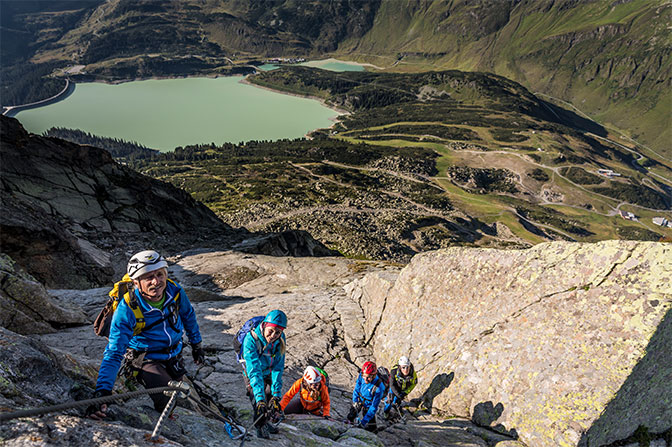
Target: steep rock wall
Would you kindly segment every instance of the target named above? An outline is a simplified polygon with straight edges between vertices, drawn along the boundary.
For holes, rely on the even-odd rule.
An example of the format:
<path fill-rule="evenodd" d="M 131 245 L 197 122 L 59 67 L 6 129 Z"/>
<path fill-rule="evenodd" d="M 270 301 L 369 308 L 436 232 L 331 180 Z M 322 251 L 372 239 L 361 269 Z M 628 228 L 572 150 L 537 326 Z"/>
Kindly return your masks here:
<path fill-rule="evenodd" d="M 108 250 L 130 238 L 138 239 L 143 236 L 169 235 L 208 234 L 226 233 L 232 231 L 215 214 L 184 191 L 169 184 L 145 176 L 115 162 L 108 152 L 98 148 L 78 145 L 55 138 L 46 138 L 27 133 L 17 120 L 1 116 L 0 121 L 0 165 L 2 170 L 1 183 L 3 198 L 0 208 L 0 231 L 2 235 L 2 250 L 39 281 L 50 287 L 86 287 L 103 284 L 113 279 Z"/>
<path fill-rule="evenodd" d="M 392 284 L 389 275 L 370 274 L 347 287 L 350 295 L 358 297 L 366 315 L 375 319 L 364 324 L 373 343 L 377 361 L 392 366 L 400 355 L 409 355 L 417 367 L 420 383 L 412 398 L 436 382 L 442 385 L 427 403 L 447 413 L 480 419 L 481 423 L 501 424 L 499 430 L 516 430 L 522 441 L 535 446 L 602 446 L 630 436 L 641 424 L 657 434 L 672 428 L 672 335 L 672 244 L 610 241 L 593 244 L 554 242 L 519 251 L 455 248 L 417 255 Z M 490 418 L 481 417 L 485 408 Z"/>

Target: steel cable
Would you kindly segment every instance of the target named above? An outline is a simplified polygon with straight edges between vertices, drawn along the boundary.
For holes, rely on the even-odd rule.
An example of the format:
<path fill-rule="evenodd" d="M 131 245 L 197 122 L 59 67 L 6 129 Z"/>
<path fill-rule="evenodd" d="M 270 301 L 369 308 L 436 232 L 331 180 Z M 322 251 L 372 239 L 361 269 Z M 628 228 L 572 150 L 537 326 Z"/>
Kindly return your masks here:
<path fill-rule="evenodd" d="M 120 400 L 130 399 L 136 397 L 147 394 L 157 394 L 166 391 L 180 391 L 181 388 L 169 386 L 141 390 L 84 400 L 71 402 L 45 407 L 15 411 L 11 412 L 0 413 L 0 422 L 23 417 L 27 417 L 51 413 L 78 407 L 87 407 L 90 405 L 99 405 Z"/>

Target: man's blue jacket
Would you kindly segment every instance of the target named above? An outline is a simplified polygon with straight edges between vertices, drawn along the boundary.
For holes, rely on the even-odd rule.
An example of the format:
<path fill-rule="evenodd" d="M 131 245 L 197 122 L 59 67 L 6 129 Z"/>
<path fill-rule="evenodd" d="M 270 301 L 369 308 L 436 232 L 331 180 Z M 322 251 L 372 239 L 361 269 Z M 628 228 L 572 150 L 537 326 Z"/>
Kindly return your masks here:
<path fill-rule="evenodd" d="M 285 360 L 285 354 L 284 352 L 286 340 L 283 332 L 277 340 L 269 345 L 263 335 L 262 327 L 263 323 L 261 323 L 253 330 L 259 339 L 259 348 L 256 339 L 251 335 L 252 330 L 246 335 L 243 341 L 242 353 L 245 361 L 245 365 L 246 373 L 256 401 L 266 401 L 264 378 L 271 376 L 271 395 L 282 398 L 282 378 Z"/>
<path fill-rule="evenodd" d="M 124 355 L 128 347 L 135 350 L 147 352 L 145 359 L 166 360 L 176 356 L 182 351 L 182 336 L 185 329 L 191 345 L 202 341 L 194 310 L 186 294 L 180 285 L 169 280 L 164 293 L 165 299 L 162 309 L 155 308 L 146 303 L 136 288 L 133 291 L 145 319 L 146 327 L 170 314 L 170 304 L 177 300 L 179 317 L 173 328 L 169 322 L 169 317 L 157 325 L 141 332 L 137 335 L 133 336 L 136 320 L 135 315 L 124 299 L 121 299 L 112 319 L 109 338 L 100 367 L 96 386 L 96 390 L 112 390 Z"/>
<path fill-rule="evenodd" d="M 384 386 L 381 379 L 377 376 L 371 383 L 367 383 L 363 378 L 361 373 L 360 373 L 356 382 L 355 388 L 353 392 L 352 399 L 353 404 L 360 402 L 363 408 L 366 412 L 360 422 L 362 426 L 365 426 L 374 418 L 384 393 Z"/>

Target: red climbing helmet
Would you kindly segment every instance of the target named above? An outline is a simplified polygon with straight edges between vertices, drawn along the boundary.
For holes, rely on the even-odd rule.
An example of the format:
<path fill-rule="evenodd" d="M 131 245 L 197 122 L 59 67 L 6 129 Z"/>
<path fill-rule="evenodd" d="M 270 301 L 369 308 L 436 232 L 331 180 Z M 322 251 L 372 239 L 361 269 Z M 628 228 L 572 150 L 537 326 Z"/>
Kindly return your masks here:
<path fill-rule="evenodd" d="M 371 375 L 375 374 L 377 370 L 377 367 L 375 363 L 370 361 L 366 361 L 363 365 L 361 370 L 362 374 L 366 374 Z"/>

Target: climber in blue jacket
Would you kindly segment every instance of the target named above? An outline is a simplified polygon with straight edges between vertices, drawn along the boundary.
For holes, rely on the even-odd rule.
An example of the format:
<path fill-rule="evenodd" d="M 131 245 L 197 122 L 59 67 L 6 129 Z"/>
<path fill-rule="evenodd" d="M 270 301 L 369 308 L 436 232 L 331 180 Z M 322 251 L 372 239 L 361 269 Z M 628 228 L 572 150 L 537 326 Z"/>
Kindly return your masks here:
<path fill-rule="evenodd" d="M 385 393 L 385 386 L 377 375 L 377 365 L 373 362 L 367 360 L 363 365 L 355 386 L 352 397 L 352 406 L 348 414 L 347 419 L 360 427 L 372 432 L 377 431 L 377 426 L 375 416 L 381 401 Z M 357 418 L 360 413 L 362 414 L 361 418 Z"/>
<path fill-rule="evenodd" d="M 127 265 L 127 274 L 133 285 L 126 296 L 120 300 L 111 320 L 108 340 L 99 371 L 94 397 L 110 395 L 125 356 L 133 356 L 132 365 L 126 365 L 137 374 L 137 381 L 146 388 L 164 387 L 172 380 L 181 380 L 186 371 L 182 357 L 182 335 L 186 330 L 195 363 L 200 364 L 205 361 L 205 353 L 201 346 L 201 336 L 193 307 L 182 287 L 167 277 L 167 261 L 154 250 L 145 250 L 133 256 Z M 103 419 L 108 405 L 90 406 L 86 413 L 95 419 Z M 155 409 L 161 412 L 170 398 L 162 394 L 151 394 Z"/>

